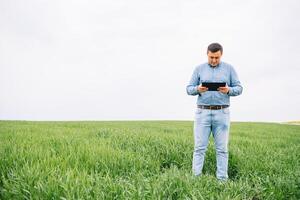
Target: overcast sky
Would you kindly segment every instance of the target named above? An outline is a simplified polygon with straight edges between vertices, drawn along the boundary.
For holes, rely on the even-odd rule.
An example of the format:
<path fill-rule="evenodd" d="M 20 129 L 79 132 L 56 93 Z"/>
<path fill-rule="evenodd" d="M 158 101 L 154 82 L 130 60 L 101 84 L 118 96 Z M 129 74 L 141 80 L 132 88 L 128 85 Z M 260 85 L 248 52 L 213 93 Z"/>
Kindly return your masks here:
<path fill-rule="evenodd" d="M 231 64 L 235 67 L 244 88 L 242 96 L 231 97 L 231 121 L 279 121 L 300 120 L 300 2 L 296 0 L 253 0 L 249 1 L 231 0 L 224 1 L 218 0 L 203 1 L 199 0 L 88 0 L 81 1 L 71 0 L 0 0 L 0 120 L 7 120 L 193 120 L 196 101 L 196 97 L 187 95 L 185 89 L 196 66 L 207 61 L 206 48 L 211 42 L 220 42 L 224 48 L 222 60 Z"/>

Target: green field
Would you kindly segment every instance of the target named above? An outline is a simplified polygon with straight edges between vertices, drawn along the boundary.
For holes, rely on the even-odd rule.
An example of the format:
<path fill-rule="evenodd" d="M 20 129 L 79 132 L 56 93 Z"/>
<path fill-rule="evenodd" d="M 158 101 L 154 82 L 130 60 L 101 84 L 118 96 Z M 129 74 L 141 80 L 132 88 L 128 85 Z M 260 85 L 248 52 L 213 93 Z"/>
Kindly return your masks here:
<path fill-rule="evenodd" d="M 193 144 L 192 121 L 141 121 L 119 122 L 37 122 L 15 121 L 0 121 L 0 199 L 249 199 L 253 200 L 266 199 L 300 199 L 300 126 L 295 125 L 268 123 L 231 123 L 229 151 L 230 156 L 229 165 L 229 172 L 230 180 L 225 183 L 219 183 L 215 176 L 216 164 L 213 140 L 211 140 L 206 156 L 203 176 L 196 178 L 192 175 L 191 170 Z"/>

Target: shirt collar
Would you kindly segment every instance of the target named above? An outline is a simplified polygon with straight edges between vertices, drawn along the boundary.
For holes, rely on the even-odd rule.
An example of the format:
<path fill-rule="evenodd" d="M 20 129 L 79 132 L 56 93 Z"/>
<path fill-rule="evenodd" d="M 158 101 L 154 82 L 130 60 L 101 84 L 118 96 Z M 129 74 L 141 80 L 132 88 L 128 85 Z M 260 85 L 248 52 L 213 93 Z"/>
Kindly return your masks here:
<path fill-rule="evenodd" d="M 209 67 L 214 68 L 219 68 L 217 67 L 221 66 L 222 62 L 219 63 L 219 64 L 214 67 L 212 65 L 208 64 Z"/>

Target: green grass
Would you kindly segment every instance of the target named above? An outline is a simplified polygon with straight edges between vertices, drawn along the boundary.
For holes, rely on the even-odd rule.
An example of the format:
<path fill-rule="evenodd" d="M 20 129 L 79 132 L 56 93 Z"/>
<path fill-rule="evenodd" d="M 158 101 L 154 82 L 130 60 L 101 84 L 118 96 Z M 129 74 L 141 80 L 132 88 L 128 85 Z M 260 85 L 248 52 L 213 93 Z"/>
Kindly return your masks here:
<path fill-rule="evenodd" d="M 162 121 L 108 122 L 37 122 L 15 121 L 0 121 L 0 199 L 249 199 L 253 200 L 266 199 L 300 199 L 300 126 L 266 123 L 232 123 L 231 128 L 229 150 L 230 150 L 229 171 L 230 180 L 225 183 L 218 182 L 215 176 L 216 164 L 213 140 L 211 140 L 206 156 L 203 176 L 195 178 L 191 172 L 193 145 L 192 121 Z"/>

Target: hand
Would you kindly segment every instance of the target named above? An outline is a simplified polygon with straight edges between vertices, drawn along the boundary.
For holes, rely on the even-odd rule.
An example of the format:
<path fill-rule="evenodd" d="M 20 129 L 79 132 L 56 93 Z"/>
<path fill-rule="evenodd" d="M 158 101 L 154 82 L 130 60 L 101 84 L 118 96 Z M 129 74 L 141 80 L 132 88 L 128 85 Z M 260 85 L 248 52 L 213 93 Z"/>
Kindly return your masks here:
<path fill-rule="evenodd" d="M 224 94 L 227 94 L 229 91 L 229 87 L 227 86 L 223 87 L 219 87 L 218 90 L 218 91 Z"/>
<path fill-rule="evenodd" d="M 202 87 L 201 85 L 197 87 L 199 88 L 198 89 L 199 93 L 202 93 L 207 91 L 209 89 L 206 87 Z"/>

